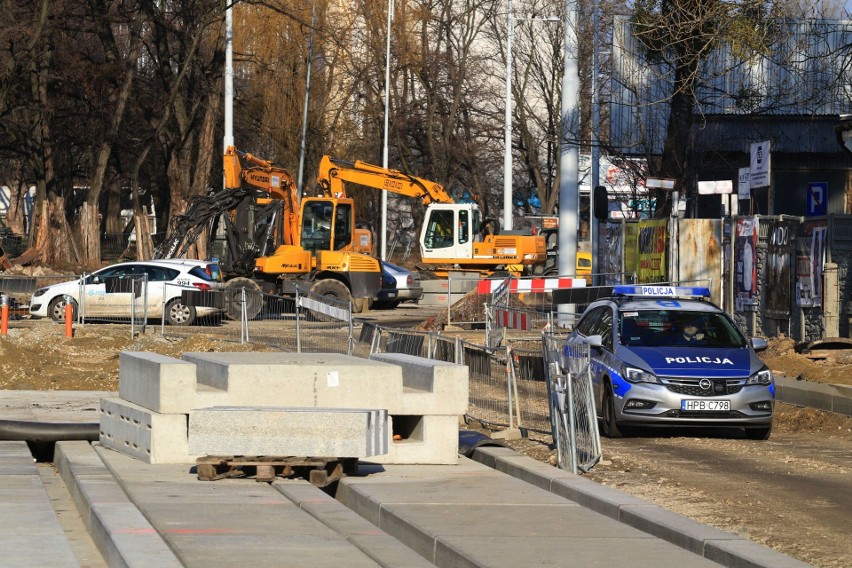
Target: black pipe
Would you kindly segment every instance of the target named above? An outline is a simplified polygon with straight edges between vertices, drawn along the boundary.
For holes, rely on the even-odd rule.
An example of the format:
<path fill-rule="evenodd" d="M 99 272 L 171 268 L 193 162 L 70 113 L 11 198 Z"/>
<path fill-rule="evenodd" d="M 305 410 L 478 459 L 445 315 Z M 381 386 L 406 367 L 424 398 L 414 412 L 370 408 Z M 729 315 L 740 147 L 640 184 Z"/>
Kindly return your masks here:
<path fill-rule="evenodd" d="M 68 423 L 46 422 L 35 422 L 8 420 L 0 420 L 0 441 L 52 442 L 81 440 L 90 441 L 98 441 L 100 432 L 99 423 Z"/>

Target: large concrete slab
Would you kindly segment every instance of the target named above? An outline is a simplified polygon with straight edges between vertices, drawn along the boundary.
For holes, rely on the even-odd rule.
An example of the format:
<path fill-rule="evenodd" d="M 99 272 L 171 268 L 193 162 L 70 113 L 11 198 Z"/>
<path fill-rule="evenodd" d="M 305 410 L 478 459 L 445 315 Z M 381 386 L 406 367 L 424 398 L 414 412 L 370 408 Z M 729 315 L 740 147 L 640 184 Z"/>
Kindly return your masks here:
<path fill-rule="evenodd" d="M 189 413 L 189 453 L 195 455 L 309 456 L 351 458 L 365 458 L 388 453 L 388 416 L 386 410 L 304 408 L 247 407 L 218 407 L 194 410 Z"/>
<path fill-rule="evenodd" d="M 124 400 L 153 411 L 164 414 L 185 414 L 196 408 L 227 404 L 226 392 L 196 383 L 196 366 L 186 361 L 151 352 L 120 352 L 119 397 Z"/>
<path fill-rule="evenodd" d="M 279 491 L 305 511 L 348 540 L 372 558 L 382 565 L 394 568 L 401 567 L 411 568 L 435 566 L 405 545 L 349 509 L 329 495 L 312 486 L 296 480 L 276 480 L 273 485 Z"/>
<path fill-rule="evenodd" d="M 610 566 L 713 566 L 717 564 L 608 517 L 596 513 L 549 492 L 466 459 L 462 458 L 458 466 L 386 466 L 383 472 L 362 468 L 369 476 L 343 478 L 336 498 L 437 565 L 506 567 L 533 564 L 539 566 L 563 566 L 569 557 L 571 565 L 585 566 L 604 563 Z"/>
<path fill-rule="evenodd" d="M 360 408 L 382 408 L 393 414 L 400 412 L 402 405 L 403 387 L 400 367 L 340 354 L 284 353 L 279 352 L 191 353 L 182 354 L 183 360 L 196 364 L 199 383 L 228 393 L 227 404 L 233 406 L 335 407 Z"/>
<path fill-rule="evenodd" d="M 309 514 L 268 484 L 244 479 L 224 479 L 216 481 L 199 481 L 191 468 L 177 465 L 142 465 L 133 458 L 96 445 L 96 450 L 106 465 L 120 481 L 122 487 L 144 517 L 150 521 L 184 566 L 197 567 L 232 565 L 266 567 L 278 567 L 283 564 L 335 568 L 343 564 L 353 568 L 372 567 L 381 565 L 344 537 Z"/>
<path fill-rule="evenodd" d="M 664 540 L 682 549 L 732 568 L 780 567 L 791 568 L 805 568 L 807 564 L 735 535 L 695 521 L 614 489 L 593 482 L 560 469 L 547 466 L 529 457 L 518 454 L 509 448 L 497 447 L 480 447 L 474 451 L 473 460 L 556 495 L 564 497 L 585 507 L 650 535 Z"/>
<path fill-rule="evenodd" d="M 0 564 L 5 567 L 28 568 L 35 566 L 75 567 L 79 565 L 51 503 L 26 442 L 22 441 L 0 441 L 0 539 Z"/>
<path fill-rule="evenodd" d="M 147 463 L 189 463 L 199 457 L 189 455 L 187 423 L 189 417 L 185 414 L 161 414 L 117 398 L 101 398 L 100 441 L 103 445 L 132 456 Z"/>
<path fill-rule="evenodd" d="M 404 391 L 402 414 L 418 414 L 463 415 L 468 411 L 469 395 L 469 371 L 467 366 L 398 353 L 375 353 L 370 355 L 370 360 L 401 366 Z"/>
<path fill-rule="evenodd" d="M 445 416 L 435 415 L 413 416 L 396 415 L 389 418 L 393 435 L 386 454 L 373 457 L 369 461 L 382 464 L 456 464 L 458 460 L 458 445 L 459 415 Z"/>

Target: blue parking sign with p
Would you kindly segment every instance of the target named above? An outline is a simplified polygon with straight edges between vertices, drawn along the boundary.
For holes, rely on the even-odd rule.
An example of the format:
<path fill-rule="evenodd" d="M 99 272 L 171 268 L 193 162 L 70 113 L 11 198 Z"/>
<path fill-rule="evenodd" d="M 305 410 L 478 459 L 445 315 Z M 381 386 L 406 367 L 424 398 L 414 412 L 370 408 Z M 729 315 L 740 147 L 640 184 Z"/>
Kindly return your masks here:
<path fill-rule="evenodd" d="M 827 215 L 828 184 L 825 182 L 810 182 L 808 186 L 806 204 L 806 216 L 822 216 Z"/>

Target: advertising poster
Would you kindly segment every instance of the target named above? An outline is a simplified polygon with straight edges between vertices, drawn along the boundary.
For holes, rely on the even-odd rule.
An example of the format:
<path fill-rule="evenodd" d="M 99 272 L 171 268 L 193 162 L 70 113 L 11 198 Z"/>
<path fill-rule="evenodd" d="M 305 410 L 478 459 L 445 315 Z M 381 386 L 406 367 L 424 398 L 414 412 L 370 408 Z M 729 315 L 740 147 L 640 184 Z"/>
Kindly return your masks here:
<path fill-rule="evenodd" d="M 757 297 L 757 269 L 758 259 L 757 255 L 758 233 L 758 219 L 753 217 L 737 217 L 736 235 L 734 244 L 735 256 L 734 293 L 735 311 L 756 311 Z"/>
<path fill-rule="evenodd" d="M 790 221 L 774 220 L 769 225 L 766 265 L 766 280 L 767 290 L 772 292 L 766 295 L 766 312 L 769 317 L 784 319 L 790 317 L 793 257 L 794 225 Z"/>
<path fill-rule="evenodd" d="M 650 283 L 665 282 L 667 270 L 666 262 L 667 220 L 650 220 L 648 221 L 640 221 L 639 226 L 638 244 L 639 262 L 639 283 Z"/>
<path fill-rule="evenodd" d="M 623 242 L 623 266 L 622 271 L 625 276 L 624 282 L 635 282 L 632 276 L 638 275 L 639 267 L 638 244 L 639 224 L 635 222 L 624 223 Z"/>
<path fill-rule="evenodd" d="M 622 223 L 607 223 L 605 229 L 604 247 L 602 253 L 603 266 L 598 268 L 605 274 L 604 279 L 604 285 L 613 285 L 621 283 L 620 275 L 622 272 L 621 262 L 622 242 Z"/>
<path fill-rule="evenodd" d="M 796 265 L 796 302 L 799 307 L 821 307 L 822 287 L 822 276 L 827 230 L 827 224 L 825 220 L 806 222 L 802 228 L 802 233 L 797 240 Z"/>

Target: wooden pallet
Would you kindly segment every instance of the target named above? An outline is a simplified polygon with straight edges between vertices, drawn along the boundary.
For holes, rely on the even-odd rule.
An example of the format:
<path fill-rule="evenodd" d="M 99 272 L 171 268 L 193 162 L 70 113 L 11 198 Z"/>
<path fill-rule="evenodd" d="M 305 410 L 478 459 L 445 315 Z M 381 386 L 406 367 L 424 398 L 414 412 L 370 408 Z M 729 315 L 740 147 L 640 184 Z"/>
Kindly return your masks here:
<path fill-rule="evenodd" d="M 254 477 L 257 482 L 271 482 L 277 477 L 303 477 L 318 487 L 324 487 L 357 470 L 358 458 L 333 458 L 262 456 L 208 456 L 197 458 L 197 475 L 199 480 L 209 481 L 227 478 Z"/>

